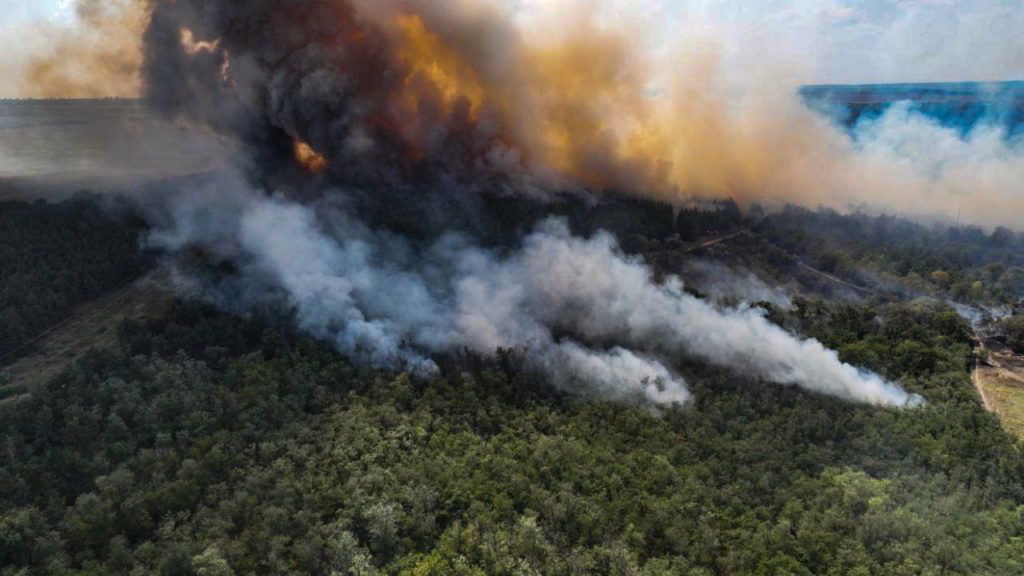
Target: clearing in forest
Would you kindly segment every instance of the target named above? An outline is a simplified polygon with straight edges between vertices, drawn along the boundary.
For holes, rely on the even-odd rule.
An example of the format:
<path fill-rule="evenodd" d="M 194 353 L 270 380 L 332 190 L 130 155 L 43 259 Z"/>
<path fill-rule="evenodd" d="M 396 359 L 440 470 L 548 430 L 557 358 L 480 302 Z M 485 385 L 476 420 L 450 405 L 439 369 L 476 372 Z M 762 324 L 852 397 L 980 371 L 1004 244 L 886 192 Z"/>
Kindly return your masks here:
<path fill-rule="evenodd" d="M 1014 354 L 1002 344 L 989 340 L 983 343 L 982 347 L 987 357 L 984 361 L 979 363 L 973 374 L 987 408 L 999 415 L 1004 427 L 1010 432 L 1024 439 L 1024 358 Z"/>
<path fill-rule="evenodd" d="M 116 350 L 118 346 L 118 331 L 122 322 L 127 319 L 139 320 L 157 315 L 172 301 L 172 293 L 163 287 L 163 282 L 151 274 L 116 289 L 93 301 L 82 306 L 69 318 L 25 345 L 35 348 L 30 354 L 5 367 L 0 367 L 0 402 L 10 402 L 26 397 L 32 390 L 48 381 L 90 349 Z"/>

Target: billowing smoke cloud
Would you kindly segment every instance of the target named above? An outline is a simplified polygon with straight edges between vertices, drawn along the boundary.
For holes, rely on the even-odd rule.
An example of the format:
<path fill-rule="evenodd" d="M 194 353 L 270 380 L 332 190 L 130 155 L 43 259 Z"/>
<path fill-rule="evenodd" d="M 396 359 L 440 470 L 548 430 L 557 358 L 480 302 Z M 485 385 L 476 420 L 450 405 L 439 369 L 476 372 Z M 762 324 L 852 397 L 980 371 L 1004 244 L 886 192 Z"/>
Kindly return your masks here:
<path fill-rule="evenodd" d="M 671 369 L 671 359 L 685 356 L 765 380 L 878 405 L 914 405 L 921 400 L 876 376 L 839 362 L 837 355 L 814 340 L 798 340 L 751 310 L 722 311 L 685 293 L 680 279 L 671 277 L 659 285 L 643 261 L 623 255 L 610 235 L 600 233 L 588 239 L 573 236 L 562 220 L 548 220 L 524 238 L 519 249 L 505 255 L 482 247 L 465 235 L 450 232 L 425 245 L 361 225 L 346 209 L 346 194 L 336 190 L 310 206 L 249 192 L 241 182 L 223 181 L 184 197 L 152 242 L 172 250 L 195 243 L 240 265 L 245 281 L 231 299 L 236 303 L 263 298 L 261 287 L 282 290 L 293 306 L 301 327 L 376 365 L 401 366 L 429 373 L 434 367 L 429 354 L 468 348 L 488 355 L 500 347 L 526 347 L 528 360 L 561 387 L 613 397 L 642 398 L 655 403 L 684 402 L 690 397 L 683 379 Z"/>
<path fill-rule="evenodd" d="M 794 92 L 799 79 L 884 80 L 929 79 L 1011 78 L 1022 74 L 1018 28 L 1023 14 L 1002 2 L 975 0 L 966 5 L 807 1 L 745 9 L 688 2 L 637 8 L 633 2 L 605 0 L 582 9 L 550 9 L 567 1 L 521 1 L 333 0 L 229 2 L 118 0 L 78 0 L 79 27 L 39 27 L 46 48 L 27 66 L 21 95 L 75 97 L 147 94 L 163 111 L 208 122 L 252 145 L 265 167 L 291 159 L 298 141 L 329 161 L 332 181 L 401 182 L 437 173 L 472 184 L 536 193 L 557 188 L 613 189 L 680 202 L 693 195 L 735 198 L 743 202 L 872 207 L 928 217 L 957 215 L 974 224 L 1018 226 L 1014 216 L 1023 209 L 1024 144 L 986 123 L 966 136 L 904 109 L 888 114 L 853 138 L 804 106 Z M 633 28 L 608 28 L 619 19 L 635 23 Z"/>
<path fill-rule="evenodd" d="M 784 309 L 790 308 L 792 303 L 786 291 L 782 288 L 769 285 L 750 270 L 742 269 L 735 269 L 715 260 L 703 258 L 694 258 L 686 262 L 684 269 L 688 283 L 713 299 L 746 304 L 754 304 L 760 302 L 767 302 Z"/>
<path fill-rule="evenodd" d="M 966 135 L 903 108 L 861 128 L 855 138 L 805 106 L 791 84 L 756 81 L 737 84 L 736 72 L 722 67 L 737 60 L 714 38 L 681 46 L 678 59 L 653 58 L 629 32 L 614 31 L 582 12 L 525 31 L 502 5 L 479 1 L 442 3 L 419 0 L 311 0 L 299 3 L 267 0 L 239 3 L 182 0 L 157 6 L 146 38 L 148 94 L 160 109 L 213 124 L 252 146 L 271 181 L 275 166 L 294 166 L 295 149 L 316 151 L 333 182 L 398 186 L 440 177 L 465 187 L 542 194 L 553 189 L 616 190 L 680 203 L 693 196 L 732 197 L 741 201 L 835 206 L 864 205 L 930 217 L 957 214 L 975 223 L 1014 226 L 1024 203 L 1018 183 L 1024 176 L 1024 149 L 998 127 L 986 124 Z M 766 54 L 767 68 L 782 65 Z"/>
<path fill-rule="evenodd" d="M 142 36 L 149 19 L 149 0 L 74 0 L 75 22 L 66 24 L 46 22 L 31 24 L 19 31 L 6 47 L 9 51 L 4 57 L 11 72 L 18 74 L 15 96 L 29 98 L 106 98 L 111 97 L 134 98 L 142 92 Z"/>
<path fill-rule="evenodd" d="M 611 236 L 601 233 L 587 239 L 573 236 L 564 221 L 548 219 L 534 229 L 523 221 L 514 240 L 489 248 L 492 221 L 481 215 L 486 199 L 511 193 L 556 202 L 560 191 L 614 190 L 674 197 L 684 191 L 734 193 L 780 160 L 763 144 L 816 151 L 774 122 L 767 142 L 754 138 L 755 129 L 734 119 L 727 101 L 715 99 L 709 77 L 663 98 L 652 98 L 643 63 L 624 36 L 610 33 L 584 19 L 547 42 L 528 41 L 497 6 L 477 2 L 363 1 L 336 0 L 224 2 L 177 1 L 156 6 L 146 37 L 148 95 L 156 109 L 201 121 L 239 140 L 252 153 L 246 181 L 228 179 L 179 197 L 151 241 L 170 250 L 196 245 L 236 264 L 242 281 L 232 284 L 231 304 L 258 301 L 270 289 L 287 297 L 302 328 L 371 363 L 428 372 L 435 368 L 430 355 L 468 348 L 488 355 L 500 347 L 524 347 L 532 365 L 561 387 L 613 397 L 640 398 L 656 403 L 685 402 L 690 394 L 671 361 L 685 356 L 757 378 L 878 405 L 912 406 L 921 400 L 878 377 L 842 363 L 818 342 L 795 338 L 751 310 L 720 310 L 685 293 L 676 276 L 657 283 L 647 265 L 620 252 Z M 808 114 L 799 118 L 825 132 L 828 124 Z"/>
<path fill-rule="evenodd" d="M 486 236 L 493 221 L 481 216 L 480 204 L 511 193 L 553 203 L 567 193 L 585 196 L 610 190 L 683 203 L 693 196 L 840 206 L 866 203 L 916 214 L 952 213 L 962 205 L 969 220 L 1011 225 L 1024 208 L 1022 143 L 985 124 L 965 135 L 902 108 L 858 127 L 854 138 L 805 106 L 791 84 L 775 84 L 786 61 L 737 36 L 727 43 L 709 34 L 652 57 L 634 30 L 611 30 L 598 14 L 573 9 L 524 28 L 505 5 L 481 0 L 440 2 L 428 0 L 79 0 L 80 27 L 30 66 L 27 81 L 35 96 L 131 95 L 142 89 L 156 111 L 209 126 L 239 142 L 247 153 L 246 183 L 232 181 L 173 200 L 171 219 L 154 234 L 153 243 L 172 249 L 196 244 L 237 264 L 243 285 L 270 287 L 287 295 L 303 328 L 372 363 L 431 371 L 431 354 L 466 346 L 487 353 L 499 346 L 526 346 L 534 364 L 561 385 L 660 402 L 686 401 L 688 394 L 670 359 L 684 355 L 771 381 L 876 404 L 907 405 L 918 401 L 890 383 L 846 365 L 817 342 L 796 339 L 750 310 L 721 311 L 685 294 L 678 278 L 655 282 L 647 266 L 622 254 L 608 235 L 576 238 L 557 219 L 533 228 L 523 221 L 502 254 Z M 765 60 L 739 68 L 757 73 L 736 82 L 737 45 Z M 852 17 L 839 9 L 828 18 Z M 256 296 L 242 289 L 242 303 Z"/>

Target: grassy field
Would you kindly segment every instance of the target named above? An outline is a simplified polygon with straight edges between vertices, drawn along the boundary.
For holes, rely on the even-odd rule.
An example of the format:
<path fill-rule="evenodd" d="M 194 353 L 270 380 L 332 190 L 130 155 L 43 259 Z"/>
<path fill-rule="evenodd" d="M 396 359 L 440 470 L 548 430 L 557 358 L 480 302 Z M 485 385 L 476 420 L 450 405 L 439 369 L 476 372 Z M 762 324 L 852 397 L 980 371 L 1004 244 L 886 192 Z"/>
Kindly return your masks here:
<path fill-rule="evenodd" d="M 988 341 L 985 346 L 988 356 L 988 361 L 977 368 L 975 376 L 984 391 L 985 396 L 992 410 L 999 415 L 1004 427 L 1012 433 L 1024 440 L 1024 358 L 1013 354 L 999 343 Z"/>
<path fill-rule="evenodd" d="M 1012 433 L 1024 439 L 1024 384 L 997 371 L 989 368 L 981 369 L 981 381 L 988 399 L 994 410 L 999 416 L 1005 428 Z"/>

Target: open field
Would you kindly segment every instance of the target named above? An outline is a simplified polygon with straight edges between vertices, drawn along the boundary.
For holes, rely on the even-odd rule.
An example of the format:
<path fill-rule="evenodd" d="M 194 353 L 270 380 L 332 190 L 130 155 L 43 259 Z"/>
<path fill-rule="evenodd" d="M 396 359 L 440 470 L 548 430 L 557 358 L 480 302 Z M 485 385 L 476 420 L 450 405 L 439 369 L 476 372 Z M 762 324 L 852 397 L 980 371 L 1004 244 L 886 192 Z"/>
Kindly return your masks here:
<path fill-rule="evenodd" d="M 1009 373 L 990 366 L 978 367 L 975 373 L 976 381 L 980 384 L 985 399 L 991 410 L 998 414 L 1005 428 L 1010 432 L 1024 439 L 1024 384 L 1016 377 Z"/>
<path fill-rule="evenodd" d="M 167 121 L 153 114 L 142 102 L 131 100 L 0 100 L 0 198 L 61 199 L 81 189 L 129 194 L 145 183 L 212 170 L 221 167 L 229 151 L 229 144 L 212 134 L 184 124 Z"/>
<path fill-rule="evenodd" d="M 972 374 L 985 408 L 998 414 L 1005 429 L 1024 440 L 1024 358 L 1015 354 L 1004 345 L 996 341 L 981 338 L 976 334 L 984 359 L 979 362 Z"/>
<path fill-rule="evenodd" d="M 118 346 L 118 329 L 123 320 L 148 318 L 158 314 L 171 302 L 172 294 L 165 288 L 159 279 L 149 275 L 114 290 L 83 306 L 70 318 L 40 336 L 33 344 L 37 347 L 33 353 L 0 370 L 0 397 L 5 402 L 16 401 L 23 398 L 34 389 L 46 382 L 90 349 L 102 349 L 113 350 Z"/>

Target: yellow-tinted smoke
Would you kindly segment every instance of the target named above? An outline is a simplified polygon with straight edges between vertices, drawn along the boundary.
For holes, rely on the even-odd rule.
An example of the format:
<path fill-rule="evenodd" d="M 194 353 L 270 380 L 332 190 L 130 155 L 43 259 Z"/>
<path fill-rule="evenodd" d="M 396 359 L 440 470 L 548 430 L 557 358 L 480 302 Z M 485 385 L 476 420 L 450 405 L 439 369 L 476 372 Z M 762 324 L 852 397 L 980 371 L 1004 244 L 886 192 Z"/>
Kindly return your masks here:
<path fill-rule="evenodd" d="M 471 121 L 482 123 L 498 139 L 520 152 L 527 169 L 551 176 L 558 183 L 641 194 L 677 201 L 693 195 L 747 197 L 755 195 L 776 154 L 759 149 L 764 137 L 776 148 L 800 148 L 800 137 L 788 137 L 771 125 L 754 126 L 732 113 L 727 100 L 714 87 L 715 62 L 712 56 L 690 64 L 656 94 L 652 94 L 653 71 L 628 34 L 601 28 L 582 14 L 558 34 L 531 41 L 514 34 L 504 37 L 505 65 L 491 67 L 486 60 L 496 50 L 486 35 L 467 35 L 456 25 L 430 29 L 431 18 L 409 13 L 409 4 L 382 25 L 391 26 L 400 60 L 408 75 L 395 98 L 404 114 L 395 124 L 410 127 L 433 121 L 422 104 L 433 94 L 449 114 L 461 99 L 469 106 Z M 412 144 L 418 148 L 425 144 L 415 139 L 423 130 L 412 130 Z"/>
<path fill-rule="evenodd" d="M 327 162 L 325 158 L 311 147 L 308 143 L 302 141 L 296 140 L 294 144 L 294 151 L 296 160 L 307 170 L 312 173 L 317 173 L 322 171 L 327 168 Z"/>
<path fill-rule="evenodd" d="M 380 1 L 373 12 L 375 20 L 390 28 L 410 71 L 400 101 L 415 102 L 426 92 L 440 93 L 449 109 L 463 97 L 469 103 L 476 128 L 516 150 L 524 168 L 559 185 L 574 185 L 596 190 L 611 189 L 682 203 L 695 196 L 735 198 L 745 204 L 753 201 L 840 207 L 859 205 L 923 216 L 949 216 L 962 208 L 975 224 L 1020 226 L 1016 216 L 1024 212 L 1024 155 L 993 133 L 960 140 L 954 133 L 917 118 L 891 119 L 857 141 L 805 106 L 783 72 L 758 85 L 747 85 L 739 96 L 721 88 L 723 70 L 713 49 L 683 50 L 668 70 L 651 65 L 647 54 L 637 48 L 636 31 L 607 30 L 579 11 L 547 33 L 528 35 L 481 2 L 463 1 L 455 8 L 440 9 L 429 1 Z M 394 4 L 391 17 L 381 4 Z"/>
<path fill-rule="evenodd" d="M 901 138 L 916 130 L 906 143 L 885 137 L 857 142 L 802 105 L 792 84 L 780 83 L 791 71 L 762 71 L 763 83 L 748 82 L 741 96 L 722 88 L 723 69 L 713 46 L 680 47 L 679 57 L 655 64 L 639 46 L 638 31 L 608 29 L 580 9 L 541 31 L 522 29 L 507 12 L 490 0 L 323 0 L 337 5 L 339 15 L 356 14 L 334 46 L 341 50 L 354 38 L 369 42 L 378 35 L 360 33 L 359 26 L 375 26 L 391 44 L 366 52 L 383 58 L 370 73 L 400 74 L 389 95 L 368 94 L 360 105 L 374 107 L 370 121 L 406 141 L 415 160 L 455 149 L 437 143 L 462 138 L 471 143 L 467 165 L 490 162 L 486 146 L 496 150 L 504 169 L 520 170 L 542 185 L 620 191 L 683 203 L 692 197 L 731 197 L 746 202 L 794 202 L 812 206 L 861 204 L 926 216 L 962 213 L 976 223 L 1018 225 L 1017 215 L 1024 213 L 1024 159 L 997 137 L 976 137 L 964 142 L 928 125 L 894 124 L 889 128 Z M 54 35 L 52 49 L 30 63 L 22 91 L 26 96 L 51 97 L 134 96 L 140 94 L 141 38 L 150 14 L 147 0 L 78 0 L 81 25 L 74 33 Z M 217 50 L 217 43 L 182 35 L 185 51 Z M 756 56 L 759 47 L 741 46 L 734 50 Z M 226 78 L 229 64 L 226 50 L 222 76 Z"/>
<path fill-rule="evenodd" d="M 40 26 L 37 33 L 47 36 L 47 49 L 41 53 L 31 55 L 23 67 L 19 87 L 21 97 L 42 98 L 70 98 L 137 97 L 141 94 L 142 36 L 148 22 L 148 0 L 78 0 L 76 4 L 77 25 L 70 27 Z"/>

